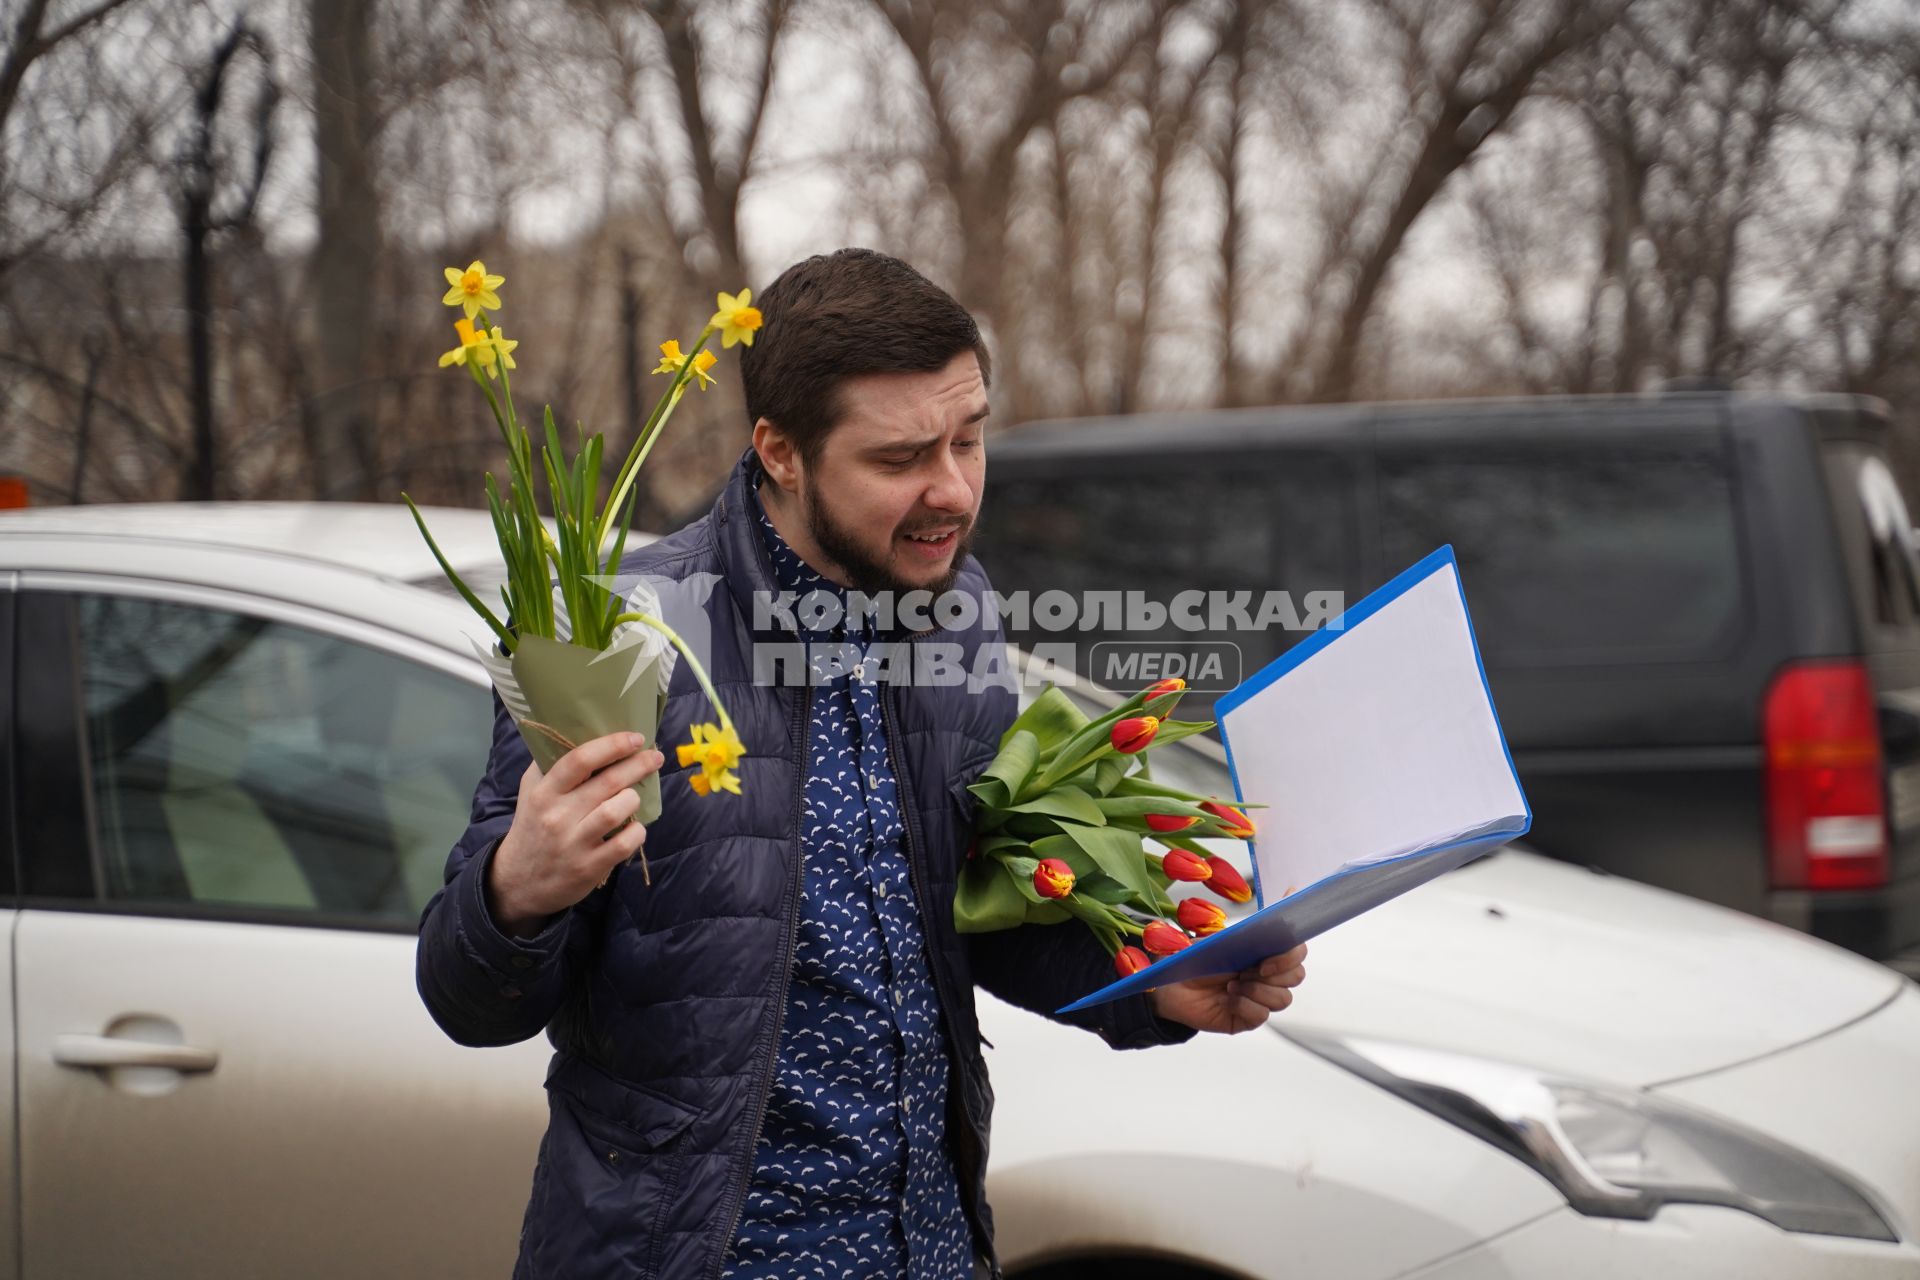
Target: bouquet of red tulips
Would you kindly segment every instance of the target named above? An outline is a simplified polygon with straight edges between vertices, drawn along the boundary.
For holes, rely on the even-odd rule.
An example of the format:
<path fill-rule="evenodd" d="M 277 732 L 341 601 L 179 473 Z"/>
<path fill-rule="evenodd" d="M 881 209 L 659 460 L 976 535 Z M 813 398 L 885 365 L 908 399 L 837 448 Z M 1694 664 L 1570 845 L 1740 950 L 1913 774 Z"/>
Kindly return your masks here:
<path fill-rule="evenodd" d="M 1254 829 L 1242 807 L 1200 796 L 1154 781 L 1147 762 L 1149 748 L 1205 731 L 1212 723 L 1168 719 L 1185 688 L 1178 678 L 1158 682 L 1098 719 L 1089 719 L 1059 689 L 1049 686 L 1003 734 L 997 756 L 969 789 L 978 801 L 974 841 L 959 878 L 955 904 L 956 925 L 963 934 L 1078 920 L 1094 932 L 1125 977 L 1225 926 L 1225 913 L 1218 904 L 1200 896 L 1174 903 L 1169 891 L 1175 881 L 1197 882 L 1233 903 L 1248 902 L 1252 891 L 1232 863 L 1207 851 L 1198 841 L 1212 837 L 1248 838 Z M 1164 846 L 1164 852 L 1149 851 L 1148 838 Z"/>

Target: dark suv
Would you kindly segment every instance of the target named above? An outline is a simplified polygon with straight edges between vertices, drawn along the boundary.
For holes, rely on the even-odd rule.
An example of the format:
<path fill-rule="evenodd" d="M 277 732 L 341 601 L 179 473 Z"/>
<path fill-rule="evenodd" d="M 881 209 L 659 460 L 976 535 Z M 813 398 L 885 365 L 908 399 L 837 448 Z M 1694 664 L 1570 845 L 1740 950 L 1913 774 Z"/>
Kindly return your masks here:
<path fill-rule="evenodd" d="M 999 591 L 1141 592 L 1164 603 L 1182 592 L 1342 591 L 1349 602 L 1444 542 L 1453 544 L 1497 705 L 1535 814 L 1530 843 L 1544 852 L 1759 914 L 1920 974 L 1920 569 L 1907 505 L 1888 460 L 1886 407 L 1866 398 L 1693 393 L 1631 397 L 1304 407 L 1029 424 L 994 439 L 978 551 Z M 1238 680 L 1301 638 L 1302 631 L 1114 632 L 1116 611 L 1085 610 L 1080 671 L 1123 687 L 1133 670 L 1107 669 L 1147 644 L 1237 646 Z M 1063 639 L 1032 620 L 1012 637 L 1029 646 Z"/>

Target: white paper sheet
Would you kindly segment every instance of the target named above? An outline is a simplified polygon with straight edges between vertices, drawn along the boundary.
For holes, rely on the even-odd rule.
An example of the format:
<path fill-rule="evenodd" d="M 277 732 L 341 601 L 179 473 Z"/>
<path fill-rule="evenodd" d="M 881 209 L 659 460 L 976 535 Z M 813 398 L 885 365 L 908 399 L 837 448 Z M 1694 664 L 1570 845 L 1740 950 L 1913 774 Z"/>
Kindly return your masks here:
<path fill-rule="evenodd" d="M 1501 819 L 1517 819 L 1527 811 L 1488 697 L 1461 595 L 1457 568 L 1449 559 L 1300 662 L 1241 698 L 1231 695 L 1222 722 L 1240 795 L 1270 806 L 1256 813 L 1255 859 L 1264 903 L 1342 870 L 1446 843 Z"/>

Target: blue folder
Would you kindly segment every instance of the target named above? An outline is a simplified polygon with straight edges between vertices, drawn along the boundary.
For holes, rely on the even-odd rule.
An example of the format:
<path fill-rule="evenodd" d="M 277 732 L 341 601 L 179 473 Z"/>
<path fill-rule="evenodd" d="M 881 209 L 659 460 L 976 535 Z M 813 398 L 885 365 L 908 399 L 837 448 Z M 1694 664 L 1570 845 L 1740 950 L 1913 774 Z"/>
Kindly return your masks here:
<path fill-rule="evenodd" d="M 1310 671 L 1314 658 L 1344 644 L 1358 654 L 1353 637 L 1363 635 L 1370 619 L 1441 574 L 1457 596 L 1465 643 L 1453 647 L 1456 654 L 1469 654 L 1504 769 L 1501 786 L 1510 778 L 1513 803 L 1491 806 L 1507 810 L 1411 843 L 1404 851 L 1383 856 L 1364 847 L 1347 851 L 1351 857 L 1378 859 L 1339 869 L 1272 903 L 1265 902 L 1256 847 L 1254 885 L 1258 910 L 1230 926 L 1060 1009 L 1064 1014 L 1178 981 L 1237 972 L 1292 948 L 1356 916 L 1520 837 L 1531 827 L 1531 813 L 1494 710 L 1451 547 L 1445 545 L 1400 574 L 1258 672 L 1216 703 L 1236 795 L 1244 802 L 1266 803 L 1271 797 L 1245 794 L 1234 744 L 1236 713 L 1278 682 Z M 1393 781 L 1382 780 L 1379 804 L 1395 804 Z M 1255 809 L 1256 843 L 1263 823 L 1285 820 Z M 1422 598 L 1430 602 L 1445 587 L 1437 582 Z M 1313 726 L 1298 726 L 1297 732 L 1310 733 Z"/>

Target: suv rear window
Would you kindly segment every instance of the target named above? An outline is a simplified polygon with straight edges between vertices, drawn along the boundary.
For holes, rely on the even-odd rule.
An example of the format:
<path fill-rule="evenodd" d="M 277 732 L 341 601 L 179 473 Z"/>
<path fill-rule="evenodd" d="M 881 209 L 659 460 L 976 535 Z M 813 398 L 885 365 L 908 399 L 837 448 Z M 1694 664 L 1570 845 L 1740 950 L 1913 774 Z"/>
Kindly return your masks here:
<path fill-rule="evenodd" d="M 1531 665 L 1603 661 L 1668 661 L 1710 657 L 1738 636 L 1743 614 L 1743 581 L 1730 458 L 1719 431 L 1484 446 L 1456 441 L 1430 455 L 1390 452 L 1381 457 L 1379 495 L 1383 569 L 1402 567 L 1446 542 L 1454 545 L 1480 645 L 1491 662 Z"/>
<path fill-rule="evenodd" d="M 1199 644 L 1213 646 L 1227 656 L 1223 683 L 1199 684 L 1180 706 L 1181 718 L 1204 718 L 1213 699 L 1312 631 L 1309 595 L 1347 590 L 1354 568 L 1353 467 L 1344 457 L 1305 449 L 1260 457 L 1178 454 L 1110 459 L 1065 475 L 1040 475 L 1014 464 L 997 473 L 991 465 L 980 527 L 979 557 L 998 592 L 1065 590 L 1084 603 L 1089 592 L 1138 592 L 1164 609 L 1182 592 L 1216 593 L 1221 600 L 1237 597 L 1256 615 L 1268 592 L 1286 592 L 1302 616 L 1299 630 L 1276 624 L 1249 630 L 1242 622 L 1217 630 L 1186 631 L 1169 622 L 1155 633 L 1090 626 L 1063 633 L 1009 627 L 1009 640 L 1025 645 L 1072 642 L 1078 674 L 1128 693 L 1158 672 L 1133 675 L 1114 661 L 1131 653 Z"/>

